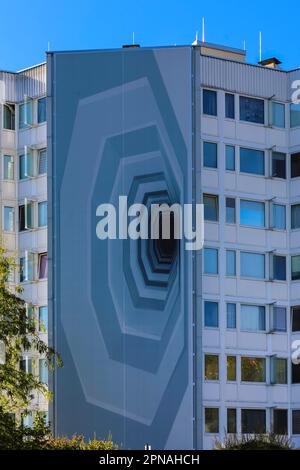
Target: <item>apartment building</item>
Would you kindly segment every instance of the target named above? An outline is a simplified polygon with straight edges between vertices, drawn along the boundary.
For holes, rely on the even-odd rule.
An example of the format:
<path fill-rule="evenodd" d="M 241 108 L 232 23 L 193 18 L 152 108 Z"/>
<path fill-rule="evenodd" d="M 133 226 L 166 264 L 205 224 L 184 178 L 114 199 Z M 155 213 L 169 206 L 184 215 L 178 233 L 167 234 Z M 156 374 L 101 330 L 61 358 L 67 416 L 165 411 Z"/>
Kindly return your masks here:
<path fill-rule="evenodd" d="M 16 272 L 11 274 L 11 285 L 20 284 L 23 288 L 23 297 L 26 301 L 27 313 L 33 316 L 42 339 L 47 340 L 48 319 L 47 294 L 47 163 L 46 136 L 46 65 L 42 64 L 16 73 L 0 71 L 0 120 L 1 124 L 0 137 L 0 154 L 1 162 L 0 166 L 1 182 L 1 241 L 9 254 L 15 256 L 21 268 Z M 39 375 L 41 381 L 48 383 L 48 374 L 45 360 L 41 357 L 37 357 L 31 352 L 20 358 L 20 367 L 27 371 L 33 372 Z M 33 412 L 23 418 L 25 423 L 30 426 L 33 421 L 35 411 L 43 413 L 47 420 L 48 410 L 48 404 L 42 396 L 38 395 L 34 399 L 32 403 Z"/>
<path fill-rule="evenodd" d="M 300 107 L 292 101 L 294 81 L 300 79 L 300 70 L 283 71 L 274 58 L 257 65 L 246 63 L 245 51 L 196 42 L 192 46 L 49 53 L 47 60 L 48 141 L 45 122 L 46 64 L 16 73 L 1 72 L 2 93 L 0 146 L 2 191 L 1 196 L 3 241 L 10 252 L 19 252 L 25 300 L 47 327 L 47 296 L 49 300 L 49 329 L 52 343 L 62 356 L 65 365 L 49 379 L 54 398 L 49 417 L 56 433 L 105 437 L 110 430 L 115 441 L 127 448 L 183 448 L 209 449 L 227 433 L 273 432 L 287 435 L 300 447 L 300 366 L 291 362 L 292 346 L 300 337 Z M 124 239 L 100 241 L 96 238 L 96 207 L 103 202 L 117 204 L 117 197 L 125 193 L 132 202 L 155 202 L 204 203 L 205 247 L 200 252 L 186 252 L 183 240 L 169 249 L 151 242 Z M 47 295 L 47 199 L 48 209 L 49 287 Z M 47 195 L 46 171 L 47 146 L 49 159 Z M 40 373 L 47 379 L 42 360 Z M 31 367 L 29 356 L 23 366 Z M 36 404 L 46 411 L 46 403 Z"/>

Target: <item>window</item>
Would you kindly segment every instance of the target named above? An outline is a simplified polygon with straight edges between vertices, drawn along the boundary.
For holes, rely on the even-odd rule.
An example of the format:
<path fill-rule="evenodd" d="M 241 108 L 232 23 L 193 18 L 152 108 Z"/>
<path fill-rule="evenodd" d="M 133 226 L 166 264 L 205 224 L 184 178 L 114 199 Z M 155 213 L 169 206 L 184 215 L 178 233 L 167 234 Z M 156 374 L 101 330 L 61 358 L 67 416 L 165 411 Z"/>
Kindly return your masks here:
<path fill-rule="evenodd" d="M 273 414 L 273 432 L 278 435 L 287 435 L 288 433 L 288 410 L 284 409 L 274 409 Z"/>
<path fill-rule="evenodd" d="M 213 248 L 205 248 L 204 251 L 204 273 L 207 274 L 218 274 L 218 250 Z"/>
<path fill-rule="evenodd" d="M 235 329 L 236 327 L 236 304 L 232 303 L 227 303 L 227 328 Z"/>
<path fill-rule="evenodd" d="M 48 330 L 48 307 L 46 306 L 43 306 L 39 307 L 39 331 L 42 332 L 47 332 Z"/>
<path fill-rule="evenodd" d="M 265 255 L 261 254 L 252 253 L 246 252 L 241 252 L 240 256 L 241 270 L 241 277 L 247 277 L 261 279 L 265 279 Z"/>
<path fill-rule="evenodd" d="M 234 119 L 235 117 L 235 110 L 234 99 L 234 95 L 229 93 L 225 93 L 225 117 L 227 118 Z"/>
<path fill-rule="evenodd" d="M 227 380 L 230 381 L 236 381 L 236 356 L 227 356 Z"/>
<path fill-rule="evenodd" d="M 275 331 L 281 331 L 285 332 L 287 328 L 286 308 L 284 307 L 275 306 L 273 307 L 272 316 L 272 330 Z"/>
<path fill-rule="evenodd" d="M 42 123 L 46 121 L 46 97 L 45 97 L 38 99 L 38 123 Z"/>
<path fill-rule="evenodd" d="M 293 127 L 291 128 L 300 126 L 300 104 L 292 103 L 290 105 L 290 126 Z"/>
<path fill-rule="evenodd" d="M 274 384 L 287 384 L 287 359 L 283 358 L 274 357 L 272 358 L 271 359 L 271 382 Z"/>
<path fill-rule="evenodd" d="M 204 142 L 203 145 L 203 155 L 204 153 L 203 159 L 203 163 L 205 167 L 212 168 L 217 168 L 217 145 L 216 143 L 208 142 Z"/>
<path fill-rule="evenodd" d="M 296 229 L 300 228 L 300 204 L 296 204 L 291 206 L 291 227 L 292 229 Z"/>
<path fill-rule="evenodd" d="M 46 360 L 44 359 L 39 359 L 39 381 L 47 385 L 48 383 L 48 365 Z"/>
<path fill-rule="evenodd" d="M 14 230 L 14 208 L 5 206 L 4 209 L 4 231 L 11 232 L 15 231 Z"/>
<path fill-rule="evenodd" d="M 292 384 L 300 384 L 300 364 L 296 364 L 292 363 Z"/>
<path fill-rule="evenodd" d="M 292 431 L 294 435 L 299 434 L 300 434 L 300 410 L 293 410 L 292 413 Z"/>
<path fill-rule="evenodd" d="M 25 257 L 21 257 L 19 261 L 19 271 L 20 281 L 21 283 L 25 281 L 26 281 L 25 261 Z"/>
<path fill-rule="evenodd" d="M 3 160 L 3 176 L 4 180 L 13 180 L 14 178 L 14 170 L 13 157 L 10 155 L 4 155 Z"/>
<path fill-rule="evenodd" d="M 266 327 L 266 315 L 264 306 L 246 305 L 241 305 L 241 330 L 246 331 L 265 331 Z"/>
<path fill-rule="evenodd" d="M 26 160 L 26 156 L 24 155 L 20 155 L 19 158 L 19 178 L 20 180 L 28 178 L 27 177 Z"/>
<path fill-rule="evenodd" d="M 280 178 L 282 179 L 286 179 L 286 154 L 279 152 L 272 152 L 272 177 Z"/>
<path fill-rule="evenodd" d="M 33 411 L 32 413 L 31 411 L 24 414 L 23 412 L 22 417 L 22 426 L 29 428 L 32 428 L 34 423 Z"/>
<path fill-rule="evenodd" d="M 286 228 L 286 207 L 285 205 L 277 204 L 273 204 L 272 207 L 272 220 L 271 222 L 272 228 L 279 230 L 285 230 Z"/>
<path fill-rule="evenodd" d="M 44 149 L 39 151 L 38 160 L 38 174 L 41 175 L 46 173 L 47 171 L 47 153 L 46 149 Z"/>
<path fill-rule="evenodd" d="M 227 411 L 227 433 L 232 434 L 236 434 L 237 432 L 237 416 L 236 409 L 234 408 L 228 408 Z"/>
<path fill-rule="evenodd" d="M 292 178 L 299 177 L 300 175 L 300 153 L 295 153 L 291 155 L 291 176 Z"/>
<path fill-rule="evenodd" d="M 3 128 L 7 130 L 15 130 L 15 105 L 11 104 L 4 104 L 3 107 Z"/>
<path fill-rule="evenodd" d="M 207 221 L 218 221 L 218 196 L 212 195 L 203 195 L 204 213 L 204 219 Z"/>
<path fill-rule="evenodd" d="M 265 358 L 249 357 L 241 357 L 241 380 L 244 382 L 266 382 L 266 362 Z"/>
<path fill-rule="evenodd" d="M 32 101 L 30 100 L 26 102 L 25 102 L 20 105 L 19 106 L 19 128 L 22 129 L 27 127 L 31 125 L 32 123 Z"/>
<path fill-rule="evenodd" d="M 240 224 L 255 227 L 261 227 L 261 228 L 265 227 L 265 206 L 264 202 L 260 202 L 244 200 L 240 200 Z"/>
<path fill-rule="evenodd" d="M 205 380 L 208 380 L 215 381 L 219 380 L 219 357 L 216 355 L 205 355 Z"/>
<path fill-rule="evenodd" d="M 259 175 L 265 175 L 265 158 L 264 151 L 246 148 L 240 148 L 240 171 L 244 173 L 254 174 Z"/>
<path fill-rule="evenodd" d="M 266 411 L 261 409 L 241 409 L 241 416 L 242 434 L 258 434 L 266 432 Z"/>
<path fill-rule="evenodd" d="M 236 206 L 235 199 L 233 198 L 226 198 L 226 223 L 236 224 Z"/>
<path fill-rule="evenodd" d="M 43 202 L 38 203 L 38 225 L 39 227 L 43 227 L 47 226 L 47 201 L 43 201 Z"/>
<path fill-rule="evenodd" d="M 271 124 L 276 127 L 283 128 L 285 127 L 285 108 L 284 104 L 275 102 L 271 102 L 271 110 L 272 108 L 271 115 Z"/>
<path fill-rule="evenodd" d="M 217 116 L 217 93 L 216 91 L 204 89 L 203 92 L 203 114 L 214 116 Z"/>
<path fill-rule="evenodd" d="M 241 96 L 239 97 L 240 113 L 240 120 L 255 123 L 264 124 L 264 100 L 247 97 Z"/>
<path fill-rule="evenodd" d="M 226 275 L 229 276 L 236 276 L 236 252 L 233 250 L 226 250 Z"/>
<path fill-rule="evenodd" d="M 205 408 L 205 433 L 218 433 L 219 431 L 219 409 L 217 408 Z"/>
<path fill-rule="evenodd" d="M 38 267 L 38 277 L 39 279 L 43 279 L 47 278 L 48 274 L 48 260 L 47 253 L 41 253 L 43 254 L 39 254 L 38 259 L 39 264 Z"/>
<path fill-rule="evenodd" d="M 26 230 L 25 223 L 25 205 L 20 205 L 19 208 L 19 231 L 23 231 Z"/>
<path fill-rule="evenodd" d="M 292 280 L 300 280 L 300 255 L 296 255 L 298 256 L 292 256 L 291 259 L 292 277 Z"/>
<path fill-rule="evenodd" d="M 216 302 L 209 301 L 205 301 L 204 306 L 205 322 L 204 322 L 206 327 L 218 327 L 218 303 Z"/>
<path fill-rule="evenodd" d="M 296 307 L 292 307 L 292 332 L 299 332 L 300 330 L 300 306 L 294 306 Z"/>
<path fill-rule="evenodd" d="M 225 148 L 226 167 L 226 170 L 231 171 L 235 171 L 235 147 L 230 145 L 226 145 Z"/>
<path fill-rule="evenodd" d="M 274 280 L 278 280 L 285 281 L 286 279 L 286 256 L 274 255 L 272 256 L 273 260 L 273 278 Z"/>

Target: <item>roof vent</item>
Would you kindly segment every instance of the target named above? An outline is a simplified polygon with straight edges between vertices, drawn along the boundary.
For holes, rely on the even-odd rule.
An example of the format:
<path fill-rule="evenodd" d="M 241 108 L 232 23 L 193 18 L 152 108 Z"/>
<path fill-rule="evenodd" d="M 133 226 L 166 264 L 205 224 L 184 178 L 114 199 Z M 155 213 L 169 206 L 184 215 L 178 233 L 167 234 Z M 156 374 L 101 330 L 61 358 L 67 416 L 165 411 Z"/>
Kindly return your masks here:
<path fill-rule="evenodd" d="M 280 63 L 281 65 L 281 61 L 280 61 L 275 57 L 271 57 L 273 58 L 270 58 L 260 61 L 259 64 L 260 65 L 271 68 L 280 68 L 279 65 Z"/>

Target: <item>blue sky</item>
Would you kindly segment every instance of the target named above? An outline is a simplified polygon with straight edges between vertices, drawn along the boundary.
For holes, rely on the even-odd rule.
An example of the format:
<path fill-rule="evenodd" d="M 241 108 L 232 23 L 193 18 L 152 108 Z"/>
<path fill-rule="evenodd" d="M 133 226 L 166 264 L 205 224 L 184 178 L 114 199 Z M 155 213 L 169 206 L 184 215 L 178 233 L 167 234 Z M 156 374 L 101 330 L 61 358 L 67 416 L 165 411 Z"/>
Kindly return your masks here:
<path fill-rule="evenodd" d="M 189 0 L 23 0 L 15 0 L 11 2 L 1 0 L 0 70 L 18 70 L 43 61 L 45 57 L 44 53 L 49 42 L 52 50 L 110 48 L 119 47 L 125 43 L 131 43 L 133 30 L 137 42 L 144 46 L 190 44 L 194 39 L 196 29 L 201 34 L 201 18 L 205 16 L 206 41 L 241 48 L 246 40 L 247 61 L 256 63 L 259 59 L 258 34 L 262 30 L 263 59 L 275 55 L 282 61 L 284 69 L 300 67 L 300 42 L 297 23 L 300 10 L 299 2 L 270 0 L 252 1 L 233 0 L 213 1 Z"/>

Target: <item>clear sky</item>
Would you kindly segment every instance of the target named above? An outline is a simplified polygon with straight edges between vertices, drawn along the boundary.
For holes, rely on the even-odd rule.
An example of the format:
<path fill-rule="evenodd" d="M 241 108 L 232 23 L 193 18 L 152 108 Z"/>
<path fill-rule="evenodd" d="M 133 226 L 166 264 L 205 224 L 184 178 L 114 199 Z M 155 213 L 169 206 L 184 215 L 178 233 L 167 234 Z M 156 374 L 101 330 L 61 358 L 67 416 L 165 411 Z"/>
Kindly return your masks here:
<path fill-rule="evenodd" d="M 283 63 L 282 68 L 287 69 L 300 67 L 300 47 L 299 22 L 300 3 L 292 0 L 247 0 L 205 0 L 27 0 L 0 0 L 1 24 L 0 55 L 0 69 L 14 71 L 44 61 L 49 41 L 51 50 L 110 48 L 120 47 L 123 43 L 131 43 L 133 30 L 136 41 L 143 46 L 185 44 L 189 44 L 194 40 L 196 29 L 201 34 L 202 17 L 205 16 L 205 41 L 239 48 L 243 48 L 243 42 L 246 41 L 247 61 L 254 63 L 259 60 L 259 31 L 262 31 L 262 44 L 263 58 L 277 56 Z"/>

